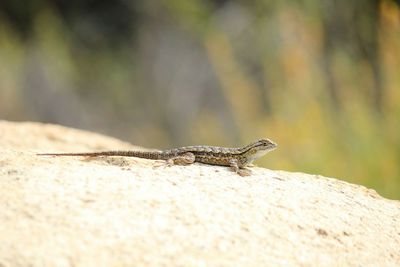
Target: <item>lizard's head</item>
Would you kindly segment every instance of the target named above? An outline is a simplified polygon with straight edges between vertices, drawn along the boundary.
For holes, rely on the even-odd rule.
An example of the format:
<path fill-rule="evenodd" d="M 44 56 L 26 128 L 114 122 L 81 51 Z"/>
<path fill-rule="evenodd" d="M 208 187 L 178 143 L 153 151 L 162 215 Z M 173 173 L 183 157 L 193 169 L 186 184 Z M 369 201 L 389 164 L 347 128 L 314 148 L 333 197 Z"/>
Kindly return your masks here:
<path fill-rule="evenodd" d="M 273 150 L 277 147 L 277 144 L 272 141 L 268 139 L 261 139 L 254 142 L 243 148 L 244 152 L 243 153 L 247 156 L 242 159 L 246 161 L 242 163 L 245 165 L 250 163 L 254 160 L 263 156 L 267 153 Z"/>
<path fill-rule="evenodd" d="M 277 144 L 269 139 L 260 139 L 251 144 L 251 147 L 256 149 L 257 150 L 263 150 L 267 152 L 268 152 L 276 148 L 277 146 Z"/>

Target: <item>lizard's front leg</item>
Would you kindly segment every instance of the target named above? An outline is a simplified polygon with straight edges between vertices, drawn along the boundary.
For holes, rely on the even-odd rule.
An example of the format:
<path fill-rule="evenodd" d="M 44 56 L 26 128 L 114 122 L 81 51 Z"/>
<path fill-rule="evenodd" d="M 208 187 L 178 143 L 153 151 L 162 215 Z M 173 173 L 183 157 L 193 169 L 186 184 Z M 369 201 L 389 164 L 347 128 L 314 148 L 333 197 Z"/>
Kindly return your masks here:
<path fill-rule="evenodd" d="M 229 163 L 232 170 L 241 176 L 247 176 L 251 175 L 251 171 L 248 169 L 239 167 L 237 159 L 231 159 Z"/>
<path fill-rule="evenodd" d="M 195 156 L 193 153 L 189 152 L 186 153 L 172 158 L 171 158 L 167 160 L 167 165 L 171 166 L 172 165 L 187 165 L 191 164 L 195 162 Z"/>

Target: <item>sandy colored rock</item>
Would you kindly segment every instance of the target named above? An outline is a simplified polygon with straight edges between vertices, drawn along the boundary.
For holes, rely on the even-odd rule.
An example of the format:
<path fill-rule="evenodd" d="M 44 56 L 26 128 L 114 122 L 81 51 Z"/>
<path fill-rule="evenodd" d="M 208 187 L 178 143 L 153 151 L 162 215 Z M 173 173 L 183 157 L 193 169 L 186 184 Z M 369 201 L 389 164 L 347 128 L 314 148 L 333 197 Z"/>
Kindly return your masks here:
<path fill-rule="evenodd" d="M 34 123 L 15 123 L 0 120 L 0 266 L 368 266 L 400 266 L 400 202 L 383 198 L 371 189 L 330 178 L 320 176 L 255 168 L 251 177 L 240 177 L 227 168 L 203 165 L 165 167 L 154 161 L 130 158 L 106 158 L 88 159 L 77 157 L 60 158 L 35 156 L 37 152 L 88 151 L 111 149 L 129 149 L 134 147 L 116 139 L 59 126 Z"/>

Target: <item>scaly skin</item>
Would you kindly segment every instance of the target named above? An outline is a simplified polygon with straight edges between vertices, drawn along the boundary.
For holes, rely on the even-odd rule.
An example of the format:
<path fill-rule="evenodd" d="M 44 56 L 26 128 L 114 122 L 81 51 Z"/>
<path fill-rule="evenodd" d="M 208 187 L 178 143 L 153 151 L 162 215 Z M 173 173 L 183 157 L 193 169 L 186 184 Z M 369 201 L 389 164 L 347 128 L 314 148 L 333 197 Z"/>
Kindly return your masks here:
<path fill-rule="evenodd" d="M 49 153 L 37 154 L 43 156 L 86 156 L 90 157 L 103 156 L 114 156 L 135 157 L 156 160 L 163 160 L 167 161 L 168 165 L 187 165 L 196 162 L 213 165 L 229 166 L 237 173 L 242 176 L 246 176 L 251 174 L 250 170 L 246 169 L 253 161 L 261 157 L 270 151 L 276 148 L 277 144 L 268 139 L 261 139 L 246 146 L 238 148 L 230 148 L 210 146 L 187 146 L 168 150 L 156 151 L 110 151 L 97 152 L 77 153 Z"/>

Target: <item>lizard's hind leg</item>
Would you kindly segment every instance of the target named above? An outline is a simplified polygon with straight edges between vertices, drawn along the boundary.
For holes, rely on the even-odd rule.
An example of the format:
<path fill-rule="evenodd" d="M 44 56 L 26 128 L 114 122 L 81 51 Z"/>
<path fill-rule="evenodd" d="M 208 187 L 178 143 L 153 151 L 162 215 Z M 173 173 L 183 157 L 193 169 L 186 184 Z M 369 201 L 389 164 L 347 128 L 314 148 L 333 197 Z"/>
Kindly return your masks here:
<path fill-rule="evenodd" d="M 187 165 L 191 164 L 195 162 L 195 156 L 193 153 L 189 152 L 186 153 L 172 158 L 171 158 L 167 160 L 167 164 L 168 166 L 175 165 Z"/>

